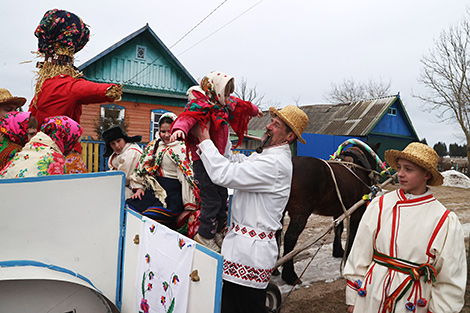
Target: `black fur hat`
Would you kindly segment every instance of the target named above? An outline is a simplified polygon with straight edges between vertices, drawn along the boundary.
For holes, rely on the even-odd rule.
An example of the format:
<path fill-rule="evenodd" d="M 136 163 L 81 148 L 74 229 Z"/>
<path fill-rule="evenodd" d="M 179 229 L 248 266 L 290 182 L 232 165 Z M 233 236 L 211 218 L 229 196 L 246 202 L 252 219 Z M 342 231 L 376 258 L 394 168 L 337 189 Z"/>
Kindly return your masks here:
<path fill-rule="evenodd" d="M 126 143 L 133 142 L 139 142 L 142 140 L 142 136 L 138 135 L 131 137 L 128 136 L 121 127 L 117 126 L 107 130 L 102 133 L 102 137 L 105 142 L 106 146 L 105 147 L 105 151 L 103 155 L 104 157 L 108 157 L 113 153 L 113 149 L 111 148 L 110 143 L 115 140 L 121 138 L 123 138 Z"/>

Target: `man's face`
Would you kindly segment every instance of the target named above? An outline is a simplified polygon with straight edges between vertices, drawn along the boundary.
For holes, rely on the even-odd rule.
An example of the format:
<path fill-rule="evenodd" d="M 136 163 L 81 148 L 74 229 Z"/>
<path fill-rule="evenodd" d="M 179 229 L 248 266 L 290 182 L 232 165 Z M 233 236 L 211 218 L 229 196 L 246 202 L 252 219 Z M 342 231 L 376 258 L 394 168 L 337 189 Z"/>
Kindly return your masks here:
<path fill-rule="evenodd" d="M 1 105 L 0 103 L 0 117 L 3 117 L 8 113 L 16 110 L 17 106 L 13 104 L 5 104 Z"/>
<path fill-rule="evenodd" d="M 271 135 L 270 143 L 269 141 L 268 146 L 271 146 L 280 144 L 290 141 L 288 140 L 292 140 L 294 135 L 293 132 L 287 132 L 286 134 L 286 128 L 287 130 L 286 124 L 277 116 L 276 115 L 266 127 L 266 132 L 264 138 L 263 136 L 263 140 L 265 139 L 267 135 Z"/>

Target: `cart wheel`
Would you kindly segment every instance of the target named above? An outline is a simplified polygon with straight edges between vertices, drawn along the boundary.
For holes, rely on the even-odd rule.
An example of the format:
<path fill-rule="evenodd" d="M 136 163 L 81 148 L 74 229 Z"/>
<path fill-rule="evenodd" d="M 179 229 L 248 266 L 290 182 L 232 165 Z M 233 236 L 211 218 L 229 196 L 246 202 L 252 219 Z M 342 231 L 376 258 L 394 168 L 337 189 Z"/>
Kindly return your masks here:
<path fill-rule="evenodd" d="M 276 284 L 270 282 L 267 287 L 266 292 L 266 304 L 265 302 L 267 312 L 281 312 L 279 311 L 281 310 L 277 311 L 281 304 L 282 299 L 280 290 L 279 289 Z"/>

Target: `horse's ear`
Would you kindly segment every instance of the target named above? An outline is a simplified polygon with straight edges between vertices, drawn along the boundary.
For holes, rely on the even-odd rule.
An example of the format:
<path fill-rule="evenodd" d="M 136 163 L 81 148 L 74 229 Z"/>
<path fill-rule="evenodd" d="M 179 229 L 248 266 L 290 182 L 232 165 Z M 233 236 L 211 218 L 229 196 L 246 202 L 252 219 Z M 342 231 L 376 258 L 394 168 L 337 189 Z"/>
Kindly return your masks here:
<path fill-rule="evenodd" d="M 379 149 L 381 145 L 380 141 L 379 143 L 372 144 L 366 143 L 368 145 L 372 148 L 373 151 L 377 152 L 378 148 Z"/>

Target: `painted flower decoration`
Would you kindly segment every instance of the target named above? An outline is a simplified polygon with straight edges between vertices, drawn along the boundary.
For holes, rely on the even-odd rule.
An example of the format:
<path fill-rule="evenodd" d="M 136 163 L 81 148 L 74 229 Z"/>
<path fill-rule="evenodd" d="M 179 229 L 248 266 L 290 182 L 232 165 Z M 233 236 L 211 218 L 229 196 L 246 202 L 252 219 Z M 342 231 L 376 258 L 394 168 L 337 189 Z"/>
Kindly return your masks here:
<path fill-rule="evenodd" d="M 149 291 L 152 290 L 153 286 L 152 283 L 148 283 L 147 287 Z"/>
<path fill-rule="evenodd" d="M 163 287 L 163 290 L 166 291 L 167 291 L 167 290 L 169 286 L 170 285 L 166 282 L 164 282 L 162 283 Z"/>
<path fill-rule="evenodd" d="M 153 272 L 151 271 L 149 274 L 149 280 L 152 280 L 154 277 L 155 276 Z"/>
<path fill-rule="evenodd" d="M 154 224 L 153 223 L 149 229 L 151 233 L 154 233 L 155 229 L 156 228 Z"/>
<path fill-rule="evenodd" d="M 178 245 L 181 250 L 185 245 L 186 244 L 183 238 L 179 238 L 178 241 Z"/>
<path fill-rule="evenodd" d="M 163 306 L 166 302 L 166 300 L 165 296 L 161 296 L 161 302 Z"/>
<path fill-rule="evenodd" d="M 142 309 L 144 313 L 148 313 L 150 308 L 148 303 L 146 299 L 142 299 L 140 304 L 140 308 Z"/>
<path fill-rule="evenodd" d="M 147 254 L 146 253 L 145 258 L 146 263 L 149 263 L 150 261 L 150 256 L 151 255 Z"/>

